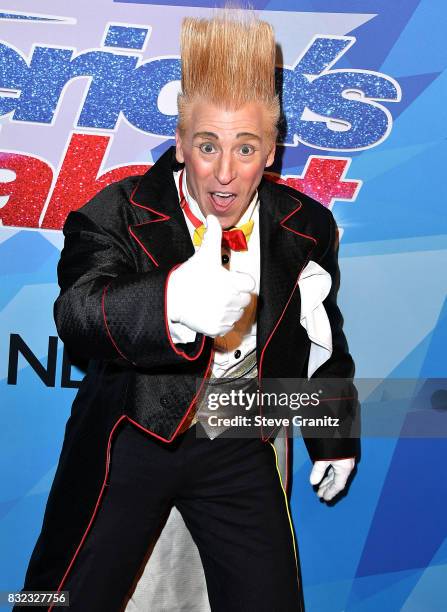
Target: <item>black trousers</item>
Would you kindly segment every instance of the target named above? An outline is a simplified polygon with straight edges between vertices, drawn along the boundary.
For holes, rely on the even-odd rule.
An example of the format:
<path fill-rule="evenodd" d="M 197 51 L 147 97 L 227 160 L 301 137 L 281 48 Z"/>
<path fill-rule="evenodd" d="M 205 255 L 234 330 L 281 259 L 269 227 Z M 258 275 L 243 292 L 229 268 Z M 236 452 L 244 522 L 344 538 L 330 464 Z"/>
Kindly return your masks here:
<path fill-rule="evenodd" d="M 70 596 L 70 612 L 113 612 L 123 610 L 147 553 L 171 507 L 175 505 L 181 514 L 198 548 L 204 568 L 210 604 L 213 612 L 294 612 L 302 609 L 294 540 L 287 503 L 277 468 L 274 447 L 257 439 L 232 439 L 219 437 L 213 440 L 197 437 L 196 424 L 168 445 L 157 440 L 127 421 L 115 437 L 112 447 L 109 480 L 95 520 L 63 586 Z"/>

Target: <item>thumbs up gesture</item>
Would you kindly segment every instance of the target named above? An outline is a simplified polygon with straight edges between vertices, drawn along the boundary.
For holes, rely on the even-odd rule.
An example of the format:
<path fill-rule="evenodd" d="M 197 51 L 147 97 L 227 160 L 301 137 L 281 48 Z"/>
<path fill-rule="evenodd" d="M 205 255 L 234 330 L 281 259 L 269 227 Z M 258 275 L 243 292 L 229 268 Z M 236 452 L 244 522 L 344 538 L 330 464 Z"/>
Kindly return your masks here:
<path fill-rule="evenodd" d="M 212 215 L 206 217 L 206 232 L 199 250 L 190 258 L 172 272 L 169 279 L 167 292 L 168 316 L 171 321 L 181 323 L 193 330 L 211 337 L 215 337 L 226 334 L 241 317 L 251 298 L 250 294 L 255 288 L 255 280 L 248 274 L 228 271 L 221 264 L 221 250 L 222 230 L 218 219 Z"/>

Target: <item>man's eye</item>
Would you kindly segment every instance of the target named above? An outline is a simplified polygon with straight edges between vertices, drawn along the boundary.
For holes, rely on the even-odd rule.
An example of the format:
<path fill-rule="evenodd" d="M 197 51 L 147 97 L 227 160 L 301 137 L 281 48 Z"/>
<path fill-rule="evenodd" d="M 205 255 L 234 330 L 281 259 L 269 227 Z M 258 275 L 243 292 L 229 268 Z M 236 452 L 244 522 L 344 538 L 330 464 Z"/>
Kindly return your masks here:
<path fill-rule="evenodd" d="M 241 154 L 244 156 L 250 155 L 252 152 L 253 154 L 254 148 L 250 145 L 242 145 L 240 149 Z"/>
<path fill-rule="evenodd" d="M 214 146 L 212 143 L 202 143 L 200 146 L 200 150 L 205 153 L 212 153 L 215 151 Z"/>

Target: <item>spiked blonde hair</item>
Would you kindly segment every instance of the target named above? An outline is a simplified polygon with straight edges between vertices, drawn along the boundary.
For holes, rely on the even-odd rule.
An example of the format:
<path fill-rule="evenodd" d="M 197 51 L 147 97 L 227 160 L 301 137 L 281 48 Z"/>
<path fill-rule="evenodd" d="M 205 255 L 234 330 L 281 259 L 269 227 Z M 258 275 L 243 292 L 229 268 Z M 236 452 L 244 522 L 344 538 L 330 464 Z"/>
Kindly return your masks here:
<path fill-rule="evenodd" d="M 182 90 L 178 95 L 178 128 L 181 134 L 185 130 L 189 108 L 192 102 L 198 99 L 203 99 L 228 110 L 237 110 L 246 103 L 256 101 L 264 104 L 271 124 L 271 139 L 276 140 L 280 108 L 279 99 L 275 92 L 275 63 L 276 49 L 273 29 L 270 24 L 255 17 L 252 11 L 225 9 L 212 19 L 187 18 L 183 19 L 181 34 Z"/>

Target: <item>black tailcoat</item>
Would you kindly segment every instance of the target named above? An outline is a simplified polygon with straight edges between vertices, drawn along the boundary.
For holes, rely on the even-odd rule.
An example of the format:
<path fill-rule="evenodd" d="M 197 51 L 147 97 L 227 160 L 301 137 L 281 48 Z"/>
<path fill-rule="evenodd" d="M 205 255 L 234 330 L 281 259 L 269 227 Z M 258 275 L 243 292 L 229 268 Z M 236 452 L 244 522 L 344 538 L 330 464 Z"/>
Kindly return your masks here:
<path fill-rule="evenodd" d="M 57 590 L 92 522 L 107 483 L 111 440 L 120 422 L 127 418 L 168 444 L 174 439 L 196 397 L 198 380 L 204 379 L 212 363 L 212 339 L 198 334 L 195 343 L 174 346 L 169 336 L 166 318 L 166 285 L 171 269 L 191 256 L 194 250 L 179 202 L 172 171 L 175 150 L 172 146 L 147 173 L 110 184 L 84 206 L 68 215 L 64 227 L 65 242 L 58 268 L 60 294 L 55 303 L 54 314 L 59 335 L 69 350 L 89 359 L 89 366 L 73 404 L 53 485 L 49 496 L 42 529 L 29 565 L 25 588 L 39 590 Z M 333 354 L 312 376 L 327 377 L 353 377 L 354 367 L 342 329 L 342 318 L 336 302 L 338 285 L 337 236 L 335 221 L 330 211 L 310 198 L 290 188 L 263 179 L 259 187 L 260 205 L 259 209 L 261 266 L 257 321 L 257 358 L 259 379 L 306 377 L 310 342 L 300 320 L 300 294 L 297 283 L 301 271 L 312 258 L 332 276 L 332 289 L 323 303 L 332 326 Z M 335 439 L 305 439 L 312 460 L 357 455 L 355 440 Z"/>

